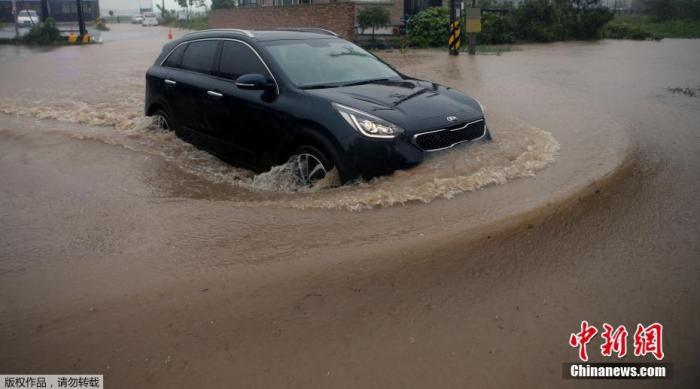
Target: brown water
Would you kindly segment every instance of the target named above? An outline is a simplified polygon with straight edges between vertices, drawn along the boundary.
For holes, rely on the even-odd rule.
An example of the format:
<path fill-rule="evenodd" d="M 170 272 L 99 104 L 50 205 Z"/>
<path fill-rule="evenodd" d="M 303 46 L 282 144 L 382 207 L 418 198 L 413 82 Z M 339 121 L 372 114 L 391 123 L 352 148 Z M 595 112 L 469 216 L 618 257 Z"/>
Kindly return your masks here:
<path fill-rule="evenodd" d="M 408 74 L 428 78 L 469 92 L 484 102 L 495 142 L 475 144 L 436 155 L 418 168 L 346 187 L 301 192 L 286 183 L 284 174 L 256 175 L 221 163 L 168 134 L 151 130 L 142 115 L 143 74 L 166 38 L 167 30 L 117 25 L 102 45 L 20 53 L 0 46 L 0 180 L 0 350 L 0 372 L 101 372 L 111 387 L 199 387 L 204 384 L 249 387 L 562 387 L 575 384 L 561 379 L 561 363 L 576 358 L 566 340 L 582 320 L 627 324 L 658 321 L 664 323 L 667 360 L 677 367 L 672 382 L 634 382 L 639 385 L 691 387 L 700 380 L 697 371 L 700 280 L 697 190 L 700 184 L 699 99 L 669 92 L 667 87 L 700 87 L 700 41 L 690 40 L 651 42 L 612 41 L 524 46 L 503 55 L 452 58 L 439 51 L 380 54 Z M 625 386 L 630 382 L 606 381 L 604 386 Z M 577 382 L 578 386 L 598 386 L 599 382 Z"/>

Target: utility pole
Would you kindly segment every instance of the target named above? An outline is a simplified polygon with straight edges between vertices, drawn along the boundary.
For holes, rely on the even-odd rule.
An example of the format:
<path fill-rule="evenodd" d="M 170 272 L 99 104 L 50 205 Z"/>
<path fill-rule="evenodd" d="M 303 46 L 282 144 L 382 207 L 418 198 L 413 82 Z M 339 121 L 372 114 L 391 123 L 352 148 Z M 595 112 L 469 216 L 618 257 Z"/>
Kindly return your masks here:
<path fill-rule="evenodd" d="M 87 31 L 85 25 L 84 17 L 83 12 L 81 0 L 76 0 L 77 10 L 78 21 L 79 25 L 80 36 L 80 40 L 82 43 L 84 36 L 88 35 L 87 34 Z"/>
<path fill-rule="evenodd" d="M 18 41 L 20 37 L 18 25 L 17 20 L 18 13 L 16 5 L 16 0 L 12 0 L 12 8 L 13 22 L 15 29 L 16 36 L 16 40 Z"/>
<path fill-rule="evenodd" d="M 476 35 L 474 32 L 470 32 L 468 36 L 468 51 L 470 55 L 475 55 L 476 53 Z M 472 0 L 471 2 L 471 6 L 472 10 L 476 8 L 476 0 Z"/>
<path fill-rule="evenodd" d="M 476 5 L 476 0 L 471 0 L 471 7 L 466 10 L 466 32 L 468 35 L 468 51 L 470 55 L 476 55 L 476 34 L 482 31 L 481 24 L 481 10 Z"/>
<path fill-rule="evenodd" d="M 41 22 L 45 22 L 46 19 L 49 15 L 49 11 L 48 0 L 41 0 L 41 9 L 40 20 Z"/>

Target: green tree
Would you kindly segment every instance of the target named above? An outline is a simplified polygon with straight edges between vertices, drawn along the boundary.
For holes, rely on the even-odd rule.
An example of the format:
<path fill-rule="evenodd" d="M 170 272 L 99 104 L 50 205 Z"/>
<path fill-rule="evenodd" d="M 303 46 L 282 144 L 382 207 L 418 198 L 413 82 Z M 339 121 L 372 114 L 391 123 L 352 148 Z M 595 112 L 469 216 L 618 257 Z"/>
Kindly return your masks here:
<path fill-rule="evenodd" d="M 388 26 L 391 22 L 389 11 L 385 7 L 371 6 L 372 7 L 367 7 L 360 10 L 357 15 L 358 24 L 363 33 L 365 29 L 370 28 L 372 29 L 372 41 L 375 41 L 375 29 Z"/>
<path fill-rule="evenodd" d="M 185 10 L 188 20 L 189 18 L 189 4 L 188 0 L 177 0 L 178 5 Z"/>
<path fill-rule="evenodd" d="M 411 18 L 407 26 L 407 32 L 410 45 L 421 47 L 434 46 L 447 46 L 448 41 L 448 37 L 450 33 L 450 17 L 448 7 L 431 7 L 420 12 Z"/>
<path fill-rule="evenodd" d="M 596 39 L 600 37 L 603 28 L 615 15 L 609 10 L 600 6 L 600 0 L 526 0 L 522 6 L 515 9 L 514 14 L 518 39 L 525 41 L 547 42 L 557 40 L 582 39 Z"/>
<path fill-rule="evenodd" d="M 482 31 L 477 36 L 477 40 L 479 44 L 502 44 L 514 42 L 516 30 L 512 12 L 503 14 L 487 13 L 482 14 Z"/>
<path fill-rule="evenodd" d="M 547 42 L 562 38 L 562 26 L 558 9 L 552 1 L 548 0 L 526 0 L 521 6 L 517 8 L 514 14 L 516 32 L 519 39 L 526 41 Z"/>

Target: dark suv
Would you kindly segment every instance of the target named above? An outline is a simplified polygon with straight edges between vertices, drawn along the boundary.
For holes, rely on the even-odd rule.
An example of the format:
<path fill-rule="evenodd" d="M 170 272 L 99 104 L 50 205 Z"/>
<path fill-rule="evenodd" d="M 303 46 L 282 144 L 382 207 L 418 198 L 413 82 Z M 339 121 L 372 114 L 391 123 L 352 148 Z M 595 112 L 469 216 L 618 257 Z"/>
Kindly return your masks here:
<path fill-rule="evenodd" d="M 427 153 L 452 147 L 464 142 L 490 138 L 481 104 L 477 100 L 451 88 L 406 76 L 366 51 L 328 31 L 312 29 L 261 31 L 225 29 L 194 32 L 165 45 L 155 64 L 147 72 L 145 113 L 163 128 L 175 130 L 179 137 L 215 154 L 226 161 L 260 171 L 290 161 L 297 164 L 299 177 L 308 184 L 323 177 L 336 167 L 342 182 L 358 177 L 369 178 L 420 164 Z"/>

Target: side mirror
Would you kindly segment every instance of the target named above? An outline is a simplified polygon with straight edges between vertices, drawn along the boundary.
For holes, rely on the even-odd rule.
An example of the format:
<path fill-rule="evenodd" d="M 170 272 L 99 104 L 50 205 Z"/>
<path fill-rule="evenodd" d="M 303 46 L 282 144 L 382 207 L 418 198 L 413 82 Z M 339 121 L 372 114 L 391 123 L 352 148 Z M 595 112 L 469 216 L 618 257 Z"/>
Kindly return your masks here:
<path fill-rule="evenodd" d="M 272 88 L 273 84 L 269 82 L 262 74 L 244 74 L 237 78 L 235 83 L 238 88 L 249 90 L 266 90 Z"/>

